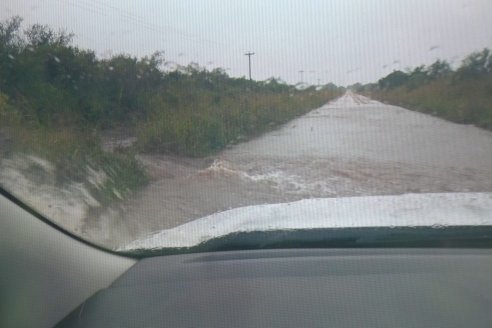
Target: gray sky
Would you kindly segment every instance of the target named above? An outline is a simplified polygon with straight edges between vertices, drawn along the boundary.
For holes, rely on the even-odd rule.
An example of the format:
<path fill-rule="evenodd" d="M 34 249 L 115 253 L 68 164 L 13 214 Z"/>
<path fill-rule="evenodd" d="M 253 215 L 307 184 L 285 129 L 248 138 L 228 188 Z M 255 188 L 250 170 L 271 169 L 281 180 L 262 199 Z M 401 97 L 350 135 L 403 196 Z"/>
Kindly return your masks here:
<path fill-rule="evenodd" d="M 2 0 L 0 6 L 0 20 L 17 14 L 24 18 L 24 24 L 41 23 L 76 33 L 75 43 L 81 47 L 93 49 L 102 57 L 112 54 L 126 53 L 138 56 L 148 55 L 157 50 L 164 51 L 166 60 L 186 64 L 192 61 L 209 68 L 219 67 L 226 68 L 231 76 L 247 75 L 247 57 L 243 55 L 248 49 L 256 53 L 252 58 L 253 79 L 280 77 L 290 83 L 300 82 L 300 70 L 304 70 L 304 81 L 315 84 L 319 78 L 322 84 L 331 81 L 337 84 L 344 85 L 360 82 L 364 83 L 374 81 L 394 70 L 431 63 L 439 57 L 458 64 L 465 55 L 475 50 L 492 46 L 492 0 L 307 0 L 179 0 L 173 1 L 151 0 Z"/>

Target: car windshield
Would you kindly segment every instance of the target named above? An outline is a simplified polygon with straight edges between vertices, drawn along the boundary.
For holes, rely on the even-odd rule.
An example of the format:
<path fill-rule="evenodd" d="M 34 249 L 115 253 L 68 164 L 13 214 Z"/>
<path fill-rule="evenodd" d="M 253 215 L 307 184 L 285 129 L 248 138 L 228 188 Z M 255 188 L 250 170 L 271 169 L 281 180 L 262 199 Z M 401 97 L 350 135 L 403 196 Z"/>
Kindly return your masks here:
<path fill-rule="evenodd" d="M 361 0 L 307 1 L 292 0 L 252 1 L 209 0 L 203 1 L 27 0 L 0 3 L 0 185 L 2 193 L 13 196 L 48 220 L 82 239 L 115 251 L 193 246 L 211 239 L 242 232 L 332 228 L 481 226 L 492 225 L 492 58 L 492 1 L 480 0 L 365 1 Z"/>

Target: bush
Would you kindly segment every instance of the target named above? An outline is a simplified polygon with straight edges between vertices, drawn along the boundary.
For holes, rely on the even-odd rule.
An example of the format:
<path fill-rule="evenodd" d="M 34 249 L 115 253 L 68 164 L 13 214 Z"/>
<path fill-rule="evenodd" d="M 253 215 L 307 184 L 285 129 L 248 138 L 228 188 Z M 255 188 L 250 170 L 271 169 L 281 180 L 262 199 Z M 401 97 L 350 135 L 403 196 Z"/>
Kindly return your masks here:
<path fill-rule="evenodd" d="M 156 107 L 149 119 L 137 124 L 137 147 L 146 152 L 169 153 L 191 156 L 204 156 L 223 149 L 229 144 L 260 134 L 305 113 L 314 108 L 318 107 L 339 95 L 341 91 L 326 91 L 311 93 L 303 91 L 280 92 L 263 90 L 254 92 L 235 89 L 225 93 L 218 91 L 214 93 L 195 89 L 194 102 L 192 106 L 186 103 L 186 96 L 180 97 L 177 91 L 173 100 L 175 108 L 166 104 L 159 108 L 156 100 L 151 101 Z"/>
<path fill-rule="evenodd" d="M 457 123 L 472 124 L 492 131 L 492 57 L 488 49 L 484 49 L 482 52 L 474 53 L 465 58 L 462 65 L 456 71 L 452 71 L 445 61 L 437 61 L 427 68 L 421 66 L 406 74 L 406 79 L 399 79 L 397 84 L 393 83 L 394 73 L 380 80 L 379 84 L 365 89 L 368 94 L 374 98 L 407 107 L 411 109 L 438 116 Z"/>

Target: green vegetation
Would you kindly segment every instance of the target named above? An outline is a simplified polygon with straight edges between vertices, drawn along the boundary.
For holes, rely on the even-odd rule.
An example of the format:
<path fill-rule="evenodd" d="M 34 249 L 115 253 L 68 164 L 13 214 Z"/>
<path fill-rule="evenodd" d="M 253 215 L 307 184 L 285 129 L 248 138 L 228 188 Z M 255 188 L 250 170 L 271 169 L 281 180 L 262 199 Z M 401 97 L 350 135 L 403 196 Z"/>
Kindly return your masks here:
<path fill-rule="evenodd" d="M 56 32 L 45 26 L 34 25 L 22 31 L 20 17 L 15 17 L 0 23 L 0 133 L 7 132 L 13 143 L 12 150 L 35 154 L 47 159 L 55 165 L 59 182 L 84 180 L 91 171 L 104 171 L 110 178 L 97 190 L 106 198 L 136 189 L 147 181 L 144 171 L 135 158 L 135 152 L 154 152 L 193 156 L 204 156 L 220 150 L 228 145 L 261 133 L 308 111 L 340 95 L 341 89 L 331 85 L 319 90 L 313 87 L 301 90 L 275 79 L 259 82 L 229 77 L 221 68 L 210 71 L 193 64 L 178 68 L 171 72 L 163 70 L 166 65 L 162 53 L 157 52 L 148 57 L 138 58 L 127 55 L 117 55 L 107 59 L 98 58 L 93 51 L 80 49 L 72 44 L 72 35 L 62 31 Z M 99 138 L 103 132 L 110 129 L 130 130 L 138 135 L 135 147 L 117 152 L 104 152 Z"/>
<path fill-rule="evenodd" d="M 454 71 L 446 61 L 439 60 L 427 67 L 421 66 L 407 72 L 396 71 L 379 80 L 377 84 L 372 84 L 359 87 L 359 91 L 364 92 L 377 99 L 426 113 L 432 114 L 457 123 L 472 124 L 492 131 L 492 54 L 488 48 L 481 51 L 473 53 L 464 59 L 460 67 Z"/>
<path fill-rule="evenodd" d="M 55 183 L 61 186 L 72 183 L 83 183 L 97 200 L 104 203 L 123 198 L 130 193 L 147 182 L 147 178 L 143 168 L 131 152 L 113 153 L 104 152 L 99 145 L 98 139 L 93 135 L 87 134 L 83 131 L 72 128 L 65 128 L 53 129 L 42 127 L 32 128 L 16 126 L 9 134 L 15 142 L 12 151 L 29 154 L 34 154 L 48 161 L 54 165 Z M 91 173 L 105 176 L 101 181 L 90 181 Z"/>
<path fill-rule="evenodd" d="M 148 116 L 136 124 L 138 141 L 137 146 L 143 151 L 178 154 L 190 156 L 203 156 L 222 149 L 229 144 L 238 142 L 266 131 L 310 110 L 319 106 L 340 94 L 341 90 L 333 89 L 317 91 L 313 88 L 300 91 L 294 87 L 283 84 L 274 79 L 263 82 L 254 82 L 243 79 L 232 79 L 219 69 L 211 72 L 188 66 L 182 73 L 175 72 L 170 74 L 176 81 L 147 99 L 145 107 L 150 109 Z"/>

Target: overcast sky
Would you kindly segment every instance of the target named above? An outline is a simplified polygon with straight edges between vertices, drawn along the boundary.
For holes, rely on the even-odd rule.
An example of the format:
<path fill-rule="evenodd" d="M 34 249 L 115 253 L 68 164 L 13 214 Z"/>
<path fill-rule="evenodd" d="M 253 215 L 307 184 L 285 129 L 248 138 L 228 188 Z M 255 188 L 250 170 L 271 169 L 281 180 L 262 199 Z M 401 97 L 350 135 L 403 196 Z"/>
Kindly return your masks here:
<path fill-rule="evenodd" d="M 0 20 L 17 14 L 24 18 L 24 24 L 42 23 L 58 29 L 63 28 L 76 34 L 75 43 L 81 47 L 93 49 L 101 57 L 122 53 L 139 56 L 148 55 L 158 50 L 164 51 L 166 60 L 184 64 L 196 62 L 209 68 L 223 67 L 233 76 L 247 75 L 247 58 L 244 53 L 250 50 L 256 53 L 252 58 L 253 79 L 279 77 L 290 83 L 298 83 L 301 78 L 300 70 L 304 70 L 303 77 L 305 82 L 312 83 L 332 81 L 340 85 L 374 81 L 394 70 L 431 63 L 439 57 L 458 64 L 465 55 L 475 50 L 492 46 L 492 0 L 318 0 L 178 0 L 174 1 L 154 0 L 2 0 L 0 6 Z"/>

